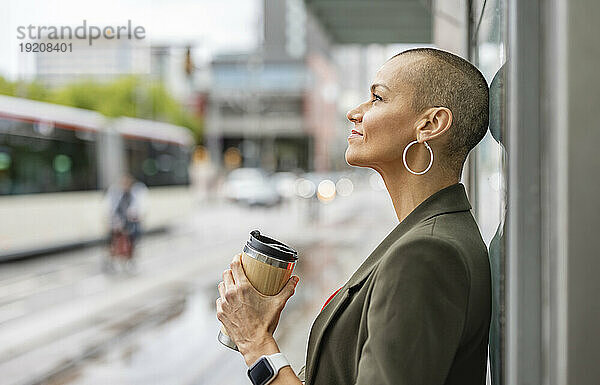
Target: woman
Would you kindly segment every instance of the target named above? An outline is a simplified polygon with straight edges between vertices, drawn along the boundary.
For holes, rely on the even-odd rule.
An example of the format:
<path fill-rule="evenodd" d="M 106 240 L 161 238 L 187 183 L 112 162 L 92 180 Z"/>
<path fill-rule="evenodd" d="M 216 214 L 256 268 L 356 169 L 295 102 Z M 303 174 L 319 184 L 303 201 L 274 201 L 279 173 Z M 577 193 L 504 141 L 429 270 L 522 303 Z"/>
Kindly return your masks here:
<path fill-rule="evenodd" d="M 488 120 L 488 86 L 480 72 L 468 62 L 450 53 L 433 49 L 414 49 L 394 56 L 380 68 L 371 87 L 371 98 L 350 111 L 347 116 L 354 125 L 348 140 L 346 160 L 350 165 L 373 168 L 382 176 L 400 222 L 363 263 L 348 281 L 323 309 L 314 322 L 309 338 L 305 374 L 307 384 L 411 384 L 485 384 L 488 334 L 490 318 L 490 276 L 487 250 L 472 215 L 464 187 L 459 181 L 466 156 L 486 133 Z M 278 353 L 279 349 L 272 335 L 287 300 L 293 293 L 298 280 L 294 276 L 277 296 L 264 297 L 250 287 L 237 256 L 218 287 L 217 316 L 237 345 L 247 364 L 255 369 L 267 365 L 261 357 Z M 278 366 L 275 360 L 256 383 L 301 384 L 301 379 L 285 363 Z"/>

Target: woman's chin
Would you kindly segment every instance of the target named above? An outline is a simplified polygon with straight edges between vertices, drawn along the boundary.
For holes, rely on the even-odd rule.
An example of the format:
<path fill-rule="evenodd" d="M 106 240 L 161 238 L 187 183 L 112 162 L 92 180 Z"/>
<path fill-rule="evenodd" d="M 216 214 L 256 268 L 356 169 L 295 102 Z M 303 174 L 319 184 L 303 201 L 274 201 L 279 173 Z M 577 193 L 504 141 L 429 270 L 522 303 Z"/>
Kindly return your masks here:
<path fill-rule="evenodd" d="M 348 165 L 352 166 L 361 167 L 368 167 L 368 164 L 366 164 L 365 160 L 349 149 L 347 149 L 345 154 L 345 158 Z"/>

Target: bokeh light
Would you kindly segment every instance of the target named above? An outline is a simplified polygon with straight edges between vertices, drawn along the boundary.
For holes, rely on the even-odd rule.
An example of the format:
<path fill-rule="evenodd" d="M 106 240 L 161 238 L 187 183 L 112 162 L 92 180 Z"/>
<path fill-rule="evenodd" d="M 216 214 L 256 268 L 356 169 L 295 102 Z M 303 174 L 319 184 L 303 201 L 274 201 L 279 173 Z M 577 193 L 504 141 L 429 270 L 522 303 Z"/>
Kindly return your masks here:
<path fill-rule="evenodd" d="M 337 194 L 338 194 L 343 197 L 346 197 L 351 195 L 354 189 L 354 187 L 353 183 L 349 178 L 343 177 L 338 180 L 338 181 L 335 186 L 336 188 Z"/>
<path fill-rule="evenodd" d="M 307 179 L 301 178 L 297 181 L 296 185 L 296 189 L 297 195 L 303 198 L 308 198 L 312 197 L 315 193 L 316 192 L 316 188 L 315 183 Z"/>
<path fill-rule="evenodd" d="M 327 202 L 332 201 L 335 197 L 336 191 L 336 187 L 334 182 L 330 180 L 326 179 L 319 183 L 317 191 L 317 195 L 320 201 Z"/>
<path fill-rule="evenodd" d="M 61 173 L 65 173 L 70 171 L 71 170 L 72 162 L 70 157 L 66 155 L 62 154 L 56 155 L 53 161 L 53 167 L 56 172 Z"/>
<path fill-rule="evenodd" d="M 381 176 L 377 173 L 373 173 L 369 178 L 369 183 L 372 189 L 376 191 L 382 191 L 386 189 L 385 184 Z"/>

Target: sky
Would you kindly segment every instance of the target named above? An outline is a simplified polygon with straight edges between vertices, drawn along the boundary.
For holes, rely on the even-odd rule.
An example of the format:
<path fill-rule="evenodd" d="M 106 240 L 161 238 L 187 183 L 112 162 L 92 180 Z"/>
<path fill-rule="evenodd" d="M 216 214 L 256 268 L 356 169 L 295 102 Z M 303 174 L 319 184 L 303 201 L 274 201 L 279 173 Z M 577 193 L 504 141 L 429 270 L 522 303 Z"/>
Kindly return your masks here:
<path fill-rule="evenodd" d="M 79 26 L 85 18 L 88 25 L 93 24 L 101 27 L 124 25 L 131 19 L 133 25 L 142 25 L 146 32 L 146 40 L 150 43 L 192 44 L 196 49 L 197 55 L 207 58 L 216 52 L 232 51 L 251 48 L 256 45 L 262 1 L 258 0 L 105 0 L 101 1 L 87 0 L 0 0 L 2 8 L 0 15 L 0 75 L 15 80 L 26 72 L 22 65 L 23 59 L 19 59 L 19 44 L 22 40 L 17 39 L 17 27 L 30 25 Z"/>

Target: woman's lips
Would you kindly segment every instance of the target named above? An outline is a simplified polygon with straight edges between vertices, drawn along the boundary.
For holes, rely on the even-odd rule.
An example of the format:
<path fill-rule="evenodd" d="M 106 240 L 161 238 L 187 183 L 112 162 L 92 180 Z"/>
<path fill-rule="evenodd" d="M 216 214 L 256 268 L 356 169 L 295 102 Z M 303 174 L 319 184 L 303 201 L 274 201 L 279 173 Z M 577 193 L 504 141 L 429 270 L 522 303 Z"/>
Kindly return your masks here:
<path fill-rule="evenodd" d="M 364 135 L 355 130 L 352 130 L 350 135 L 349 135 L 348 139 L 358 138 L 362 138 L 363 136 Z"/>

